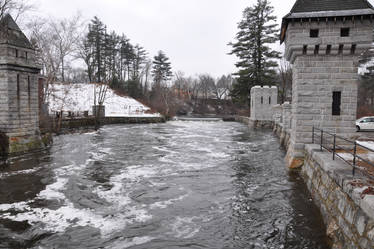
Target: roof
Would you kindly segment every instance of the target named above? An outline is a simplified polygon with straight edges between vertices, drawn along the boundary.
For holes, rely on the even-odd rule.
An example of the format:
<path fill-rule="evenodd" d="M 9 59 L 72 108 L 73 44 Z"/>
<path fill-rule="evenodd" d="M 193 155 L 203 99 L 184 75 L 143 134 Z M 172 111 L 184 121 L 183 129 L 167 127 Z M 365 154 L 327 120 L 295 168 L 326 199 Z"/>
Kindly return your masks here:
<path fill-rule="evenodd" d="M 0 44 L 8 44 L 20 47 L 32 49 L 32 46 L 30 42 L 11 16 L 10 14 L 6 14 L 0 21 Z"/>
<path fill-rule="evenodd" d="M 368 9 L 372 8 L 371 4 L 366 0 L 297 0 L 292 9 L 291 8 L 291 13 L 311 12 L 328 11 L 354 10 L 361 9 Z"/>
<path fill-rule="evenodd" d="M 330 18 L 344 17 L 359 16 L 374 16 L 374 9 L 372 5 L 366 0 L 297 0 L 290 12 L 283 18 L 280 39 L 282 43 L 285 39 L 288 24 L 291 20 L 307 18 L 309 19 Z"/>

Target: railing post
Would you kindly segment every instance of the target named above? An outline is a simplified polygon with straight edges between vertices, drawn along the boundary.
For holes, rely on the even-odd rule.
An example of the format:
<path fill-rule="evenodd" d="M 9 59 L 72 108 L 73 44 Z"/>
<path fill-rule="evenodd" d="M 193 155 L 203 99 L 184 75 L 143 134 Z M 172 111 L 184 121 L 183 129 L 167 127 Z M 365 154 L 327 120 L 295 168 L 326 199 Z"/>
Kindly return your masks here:
<path fill-rule="evenodd" d="M 323 130 L 321 130 L 321 136 L 320 147 L 321 153 L 323 150 Z"/>
<path fill-rule="evenodd" d="M 355 174 L 356 162 L 357 146 L 357 142 L 355 140 L 354 145 L 354 153 L 353 157 L 354 155 L 353 162 L 353 172 L 352 172 L 354 177 Z"/>
<path fill-rule="evenodd" d="M 312 144 L 314 144 L 314 135 L 315 129 L 313 125 L 312 130 Z"/>
<path fill-rule="evenodd" d="M 333 149 L 333 160 L 335 160 L 336 146 L 336 134 L 334 134 Z"/>

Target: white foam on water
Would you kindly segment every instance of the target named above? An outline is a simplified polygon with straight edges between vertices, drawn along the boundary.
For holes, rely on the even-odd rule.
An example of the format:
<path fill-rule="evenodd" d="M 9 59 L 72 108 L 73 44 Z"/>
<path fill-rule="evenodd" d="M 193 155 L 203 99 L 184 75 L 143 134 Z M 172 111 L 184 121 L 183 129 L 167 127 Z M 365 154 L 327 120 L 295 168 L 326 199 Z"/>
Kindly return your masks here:
<path fill-rule="evenodd" d="M 42 199 L 49 200 L 53 200 L 55 199 L 60 200 L 64 200 L 67 198 L 66 197 L 64 193 L 61 192 L 66 189 L 66 184 L 67 184 L 69 180 L 66 178 L 57 178 L 57 181 L 54 183 L 46 186 L 45 190 L 41 191 L 38 195 L 37 198 Z"/>
<path fill-rule="evenodd" d="M 153 168 L 149 166 L 145 166 L 142 165 L 138 166 L 130 166 L 125 169 L 118 177 L 120 178 L 118 179 L 123 179 L 138 180 L 144 178 L 149 178 L 154 176 L 157 175 L 158 171 Z"/>
<path fill-rule="evenodd" d="M 217 159 L 229 158 L 230 156 L 230 155 L 223 152 L 214 152 L 210 153 L 210 156 L 216 159 L 219 158 Z"/>
<path fill-rule="evenodd" d="M 29 174 L 34 173 L 40 170 L 43 167 L 36 167 L 32 169 L 31 169 L 15 171 L 14 172 L 0 173 L 0 179 L 2 179 L 13 176 L 20 175 L 25 175 Z"/>
<path fill-rule="evenodd" d="M 126 220 L 116 216 L 105 217 L 95 213 L 91 210 L 87 209 L 76 209 L 72 203 L 67 201 L 65 205 L 55 210 L 44 208 L 31 208 L 22 204 L 18 205 L 20 207 L 19 211 L 24 211 L 15 215 L 11 215 L 10 213 L 0 214 L 0 218 L 8 219 L 19 222 L 27 222 L 31 225 L 36 225 L 41 223 L 44 230 L 55 233 L 63 232 L 70 227 L 83 227 L 87 226 L 99 229 L 104 236 L 121 229 L 126 225 Z"/>
<path fill-rule="evenodd" d="M 113 153 L 112 152 L 112 148 L 100 148 L 100 152 L 104 153 L 108 155 L 112 155 Z"/>
<path fill-rule="evenodd" d="M 150 208 L 153 209 L 159 208 L 160 209 L 164 209 L 173 204 L 184 199 L 189 195 L 187 194 L 186 194 L 173 199 L 168 199 L 170 200 L 156 202 L 150 205 Z"/>
<path fill-rule="evenodd" d="M 168 153 L 173 154 L 177 154 L 178 152 L 165 148 L 167 147 L 153 146 L 152 148 L 159 151 Z"/>
<path fill-rule="evenodd" d="M 172 230 L 171 235 L 177 238 L 182 238 L 186 239 L 194 237 L 200 230 L 201 226 L 197 225 L 194 221 L 196 219 L 201 219 L 198 217 L 180 217 L 178 216 L 172 224 L 170 224 Z"/>
<path fill-rule="evenodd" d="M 104 248 L 108 249 L 122 249 L 131 247 L 144 244 L 149 242 L 155 239 L 155 238 L 147 236 L 143 236 L 145 237 L 136 237 L 129 239 L 131 238 L 126 239 L 118 240 L 113 244 Z"/>
<path fill-rule="evenodd" d="M 19 211 L 26 210 L 30 210 L 29 203 L 31 202 L 17 202 L 19 203 L 5 204 L 0 204 L 0 211 L 5 212 L 11 210 Z M 1 213 L 0 216 L 1 218 Z"/>
<path fill-rule="evenodd" d="M 35 201 L 22 202 L 10 204 L 0 204 L 0 211 L 4 212 L 0 214 L 0 218 L 21 222 L 25 221 L 32 225 L 41 225 L 42 229 L 55 233 L 63 232 L 70 227 L 87 226 L 99 229 L 103 236 L 108 235 L 115 231 L 121 231 L 127 224 L 135 222 L 144 222 L 152 218 L 147 211 L 128 205 L 131 200 L 128 196 L 122 196 L 123 192 L 123 185 L 126 181 L 125 173 L 111 178 L 114 186 L 110 191 L 98 191 L 98 195 L 109 201 L 112 205 L 101 210 L 83 209 L 75 208 L 73 203 L 68 200 L 63 192 L 66 188 L 69 179 L 67 178 L 88 165 L 89 161 L 86 164 L 78 166 L 74 164 L 63 167 L 55 170 L 55 182 L 49 185 L 37 195 L 36 199 L 45 200 L 58 200 L 63 202 L 62 206 L 54 210 L 47 208 L 31 208 L 31 204 Z M 14 214 L 14 210 L 19 213 Z"/>

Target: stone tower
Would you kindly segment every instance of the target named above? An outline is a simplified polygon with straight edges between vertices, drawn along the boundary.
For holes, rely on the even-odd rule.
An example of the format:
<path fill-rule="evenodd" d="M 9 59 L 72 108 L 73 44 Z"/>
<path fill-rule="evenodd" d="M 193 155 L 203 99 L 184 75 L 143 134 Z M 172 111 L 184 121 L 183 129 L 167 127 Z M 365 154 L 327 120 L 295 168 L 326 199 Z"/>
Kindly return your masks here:
<path fill-rule="evenodd" d="M 374 11 L 372 6 L 365 0 L 297 0 L 290 13 L 283 18 L 281 33 L 281 43 L 285 42 L 285 58 L 293 65 L 291 137 L 287 158 L 290 167 L 298 167 L 303 164 L 304 150 L 304 145 L 312 142 L 312 127 L 314 126 L 337 134 L 346 137 L 352 136 L 355 131 L 355 126 L 357 103 L 358 66 L 360 55 L 371 46 L 373 38 L 373 25 Z"/>
<path fill-rule="evenodd" d="M 263 87 L 259 86 L 255 86 L 251 88 L 250 96 L 251 94 L 251 118 L 252 120 L 261 121 L 269 121 L 273 120 L 273 106 L 277 104 L 278 101 L 277 96 L 278 98 L 278 92 L 277 87 L 273 86 L 271 87 L 265 86 Z"/>
<path fill-rule="evenodd" d="M 35 61 L 35 53 L 29 41 L 9 14 L 0 21 L 0 154 L 17 154 L 40 148 L 42 144 L 40 136 L 39 127 L 38 82 L 38 75 L 40 70 Z"/>

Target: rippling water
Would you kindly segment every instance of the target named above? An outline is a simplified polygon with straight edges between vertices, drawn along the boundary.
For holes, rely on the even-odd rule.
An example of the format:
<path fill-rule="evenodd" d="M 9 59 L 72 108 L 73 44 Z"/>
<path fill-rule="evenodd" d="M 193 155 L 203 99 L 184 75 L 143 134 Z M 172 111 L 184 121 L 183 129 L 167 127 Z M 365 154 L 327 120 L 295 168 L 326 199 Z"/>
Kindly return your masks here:
<path fill-rule="evenodd" d="M 276 138 L 269 132 L 248 130 L 246 126 L 236 123 L 210 122 L 170 122 L 165 124 L 145 125 L 106 126 L 97 132 L 82 134 L 64 135 L 56 138 L 53 146 L 48 152 L 16 159 L 6 168 L 0 170 L 0 248 L 148 248 L 309 248 L 313 249 L 326 248 L 325 232 L 319 212 L 312 203 L 304 185 L 300 179 L 287 173 L 284 162 L 285 154 Z"/>

